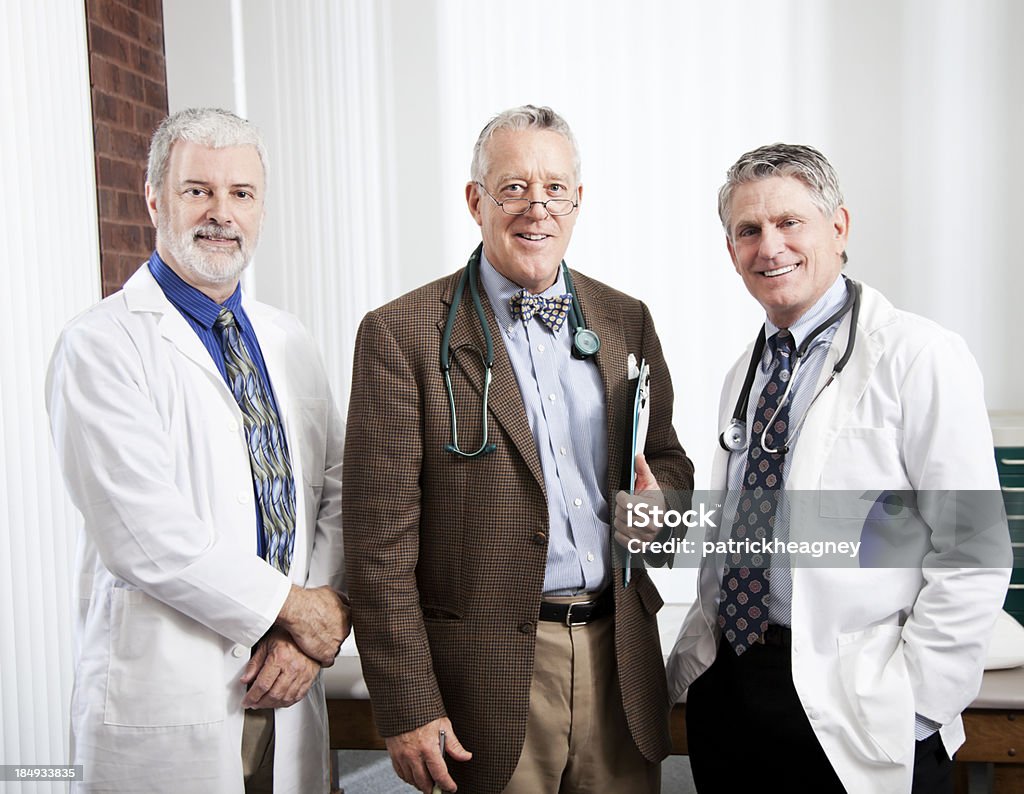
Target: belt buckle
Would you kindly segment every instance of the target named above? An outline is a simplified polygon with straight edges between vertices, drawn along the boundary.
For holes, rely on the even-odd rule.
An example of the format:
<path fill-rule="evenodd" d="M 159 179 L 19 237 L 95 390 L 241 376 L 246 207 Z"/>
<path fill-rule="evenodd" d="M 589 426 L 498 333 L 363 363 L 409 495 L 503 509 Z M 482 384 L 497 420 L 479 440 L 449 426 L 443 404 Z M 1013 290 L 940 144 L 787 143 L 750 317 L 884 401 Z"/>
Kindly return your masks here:
<path fill-rule="evenodd" d="M 565 625 L 570 628 L 577 626 L 586 625 L 587 621 L 586 619 L 574 622 L 572 618 L 573 609 L 576 607 L 591 607 L 596 604 L 596 600 L 589 601 L 572 603 L 567 605 L 568 607 L 566 614 L 566 618 Z"/>

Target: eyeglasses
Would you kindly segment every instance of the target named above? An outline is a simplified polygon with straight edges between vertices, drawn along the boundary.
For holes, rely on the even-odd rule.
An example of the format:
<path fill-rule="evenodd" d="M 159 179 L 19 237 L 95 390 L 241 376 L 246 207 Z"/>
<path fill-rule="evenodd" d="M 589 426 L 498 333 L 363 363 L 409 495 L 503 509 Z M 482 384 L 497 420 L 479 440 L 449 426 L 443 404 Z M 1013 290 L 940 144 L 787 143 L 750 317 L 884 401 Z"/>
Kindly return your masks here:
<path fill-rule="evenodd" d="M 503 212 L 510 215 L 522 215 L 527 213 L 535 203 L 541 205 L 547 213 L 553 216 L 562 216 L 570 214 L 577 208 L 578 203 L 568 199 L 550 199 L 546 201 L 533 201 L 523 198 L 508 199 L 499 202 L 486 188 L 483 184 L 478 181 L 476 183 Z"/>

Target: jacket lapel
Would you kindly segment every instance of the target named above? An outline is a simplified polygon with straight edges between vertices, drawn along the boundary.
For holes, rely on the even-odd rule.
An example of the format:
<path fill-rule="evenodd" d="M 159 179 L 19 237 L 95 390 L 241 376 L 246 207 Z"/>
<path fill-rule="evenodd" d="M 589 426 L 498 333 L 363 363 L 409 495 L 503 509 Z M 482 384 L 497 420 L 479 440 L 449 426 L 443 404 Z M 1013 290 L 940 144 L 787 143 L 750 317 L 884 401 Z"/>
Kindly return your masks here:
<path fill-rule="evenodd" d="M 542 489 L 544 485 L 543 473 L 517 380 L 505 347 L 502 335 L 485 291 L 481 288 L 479 294 L 493 342 L 494 358 L 488 401 L 488 412 L 503 429 Z M 484 336 L 467 284 L 457 311 L 450 342 L 450 352 L 465 347 L 462 355 L 487 352 Z M 443 316 L 437 324 L 439 345 L 456 288 L 462 271 L 451 278 L 447 292 L 442 298 Z M 473 387 L 482 399 L 483 378 L 469 377 Z M 453 356 L 452 377 L 455 377 L 457 366 Z"/>
<path fill-rule="evenodd" d="M 610 303 L 592 299 L 589 280 L 572 270 L 573 278 L 580 308 L 587 326 L 598 334 L 602 345 L 594 358 L 604 387 L 608 460 L 606 492 L 611 500 L 618 490 L 629 486 L 623 482 L 626 464 L 626 438 L 633 408 L 633 387 L 637 386 L 637 381 L 627 381 L 627 361 L 629 352 L 639 357 L 640 351 L 629 351 L 626 340 L 618 314 Z"/>

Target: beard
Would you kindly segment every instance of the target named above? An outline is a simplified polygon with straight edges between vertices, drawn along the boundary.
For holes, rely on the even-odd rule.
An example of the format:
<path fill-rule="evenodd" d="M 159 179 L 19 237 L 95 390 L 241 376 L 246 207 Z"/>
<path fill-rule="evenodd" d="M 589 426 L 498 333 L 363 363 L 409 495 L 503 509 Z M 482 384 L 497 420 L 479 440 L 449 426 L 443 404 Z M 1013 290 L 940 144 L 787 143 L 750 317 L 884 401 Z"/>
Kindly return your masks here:
<path fill-rule="evenodd" d="M 165 243 L 171 256 L 187 271 L 202 281 L 212 284 L 225 284 L 236 280 L 249 264 L 258 238 L 258 231 L 255 239 L 249 241 L 237 230 L 209 223 L 176 232 L 165 212 L 159 216 L 157 227 L 158 238 Z M 197 239 L 236 240 L 238 247 L 221 251 L 203 249 Z"/>

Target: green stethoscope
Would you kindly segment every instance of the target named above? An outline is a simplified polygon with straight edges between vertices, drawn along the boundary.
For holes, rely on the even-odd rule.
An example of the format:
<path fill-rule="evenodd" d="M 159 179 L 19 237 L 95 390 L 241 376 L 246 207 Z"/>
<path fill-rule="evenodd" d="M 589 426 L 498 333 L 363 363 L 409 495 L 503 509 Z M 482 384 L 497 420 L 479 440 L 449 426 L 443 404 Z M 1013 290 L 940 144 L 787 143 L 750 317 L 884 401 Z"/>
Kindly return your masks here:
<path fill-rule="evenodd" d="M 496 445 L 488 442 L 488 398 L 494 360 L 494 351 L 492 338 L 479 294 L 479 266 L 482 247 L 482 242 L 471 255 L 457 285 L 447 317 L 440 348 L 440 364 L 448 397 L 451 420 L 452 442 L 444 447 L 446 451 L 464 458 L 472 459 L 496 451 Z M 474 452 L 463 451 L 459 446 L 457 431 L 457 418 L 453 391 L 450 376 L 451 359 L 450 340 L 456 316 L 467 282 L 470 288 L 470 295 L 484 336 L 486 352 L 480 354 L 485 370 L 482 405 L 482 417 L 483 439 L 480 447 Z M 600 350 L 600 340 L 596 332 L 587 328 L 580 308 L 571 274 L 563 260 L 561 266 L 566 288 L 572 297 L 572 310 L 568 317 L 573 334 L 572 356 L 582 360 L 594 356 Z"/>

